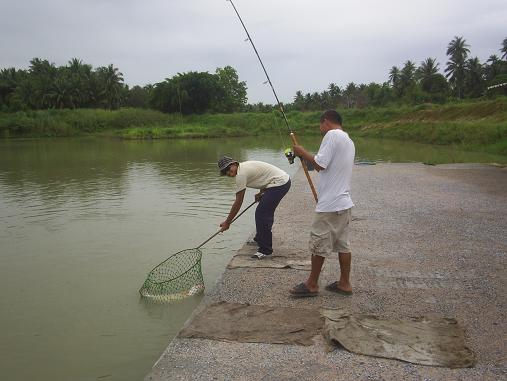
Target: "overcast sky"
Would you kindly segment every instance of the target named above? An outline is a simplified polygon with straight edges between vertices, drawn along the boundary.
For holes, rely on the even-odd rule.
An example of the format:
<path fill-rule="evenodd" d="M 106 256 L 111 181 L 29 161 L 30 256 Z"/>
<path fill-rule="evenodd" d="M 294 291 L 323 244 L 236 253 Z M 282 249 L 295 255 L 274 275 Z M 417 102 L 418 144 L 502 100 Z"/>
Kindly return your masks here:
<path fill-rule="evenodd" d="M 361 1 L 321 0 L 234 0 L 267 69 L 281 101 L 290 102 L 298 89 L 305 92 L 324 91 L 332 81 L 342 87 L 350 83 L 386 82 L 389 70 L 394 64 L 400 67 L 409 59 L 418 64 L 427 57 L 437 58 L 442 73 L 447 60 L 445 54 L 448 43 L 456 36 L 463 36 L 470 46 L 471 56 L 478 56 L 482 63 L 492 54 L 498 54 L 503 39 L 507 37 L 507 0 L 365 0 Z M 231 66 L 237 69 L 241 81 L 247 81 L 249 102 L 274 103 L 274 97 L 268 85 L 263 85 L 265 78 L 262 70 L 230 3 L 223 0 L 0 0 L 0 68 L 27 68 L 31 59 L 37 57 L 49 60 L 59 66 L 76 57 L 96 67 L 112 63 L 123 73 L 125 82 L 131 86 L 157 83 L 180 72 L 197 71 L 214 72 L 217 67 Z"/>

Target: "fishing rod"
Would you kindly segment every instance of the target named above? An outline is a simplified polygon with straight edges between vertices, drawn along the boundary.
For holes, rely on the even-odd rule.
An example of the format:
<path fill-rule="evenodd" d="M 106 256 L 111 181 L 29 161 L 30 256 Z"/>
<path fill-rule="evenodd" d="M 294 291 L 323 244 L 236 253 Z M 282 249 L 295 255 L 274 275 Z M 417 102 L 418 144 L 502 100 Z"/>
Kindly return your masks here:
<path fill-rule="evenodd" d="M 225 0 L 230 2 L 241 24 L 247 35 L 247 39 L 251 44 L 258 59 L 260 63 L 277 102 L 278 107 L 282 115 L 292 141 L 293 145 L 298 145 L 296 137 L 290 126 L 287 118 L 282 104 L 279 99 L 266 69 L 251 37 L 236 7 L 232 0 Z M 306 176 L 316 203 L 318 199 L 316 191 L 312 181 L 306 164 L 302 157 L 300 157 L 302 167 Z M 288 160 L 290 164 L 294 164 L 294 154 L 290 149 L 286 149 L 284 153 Z"/>

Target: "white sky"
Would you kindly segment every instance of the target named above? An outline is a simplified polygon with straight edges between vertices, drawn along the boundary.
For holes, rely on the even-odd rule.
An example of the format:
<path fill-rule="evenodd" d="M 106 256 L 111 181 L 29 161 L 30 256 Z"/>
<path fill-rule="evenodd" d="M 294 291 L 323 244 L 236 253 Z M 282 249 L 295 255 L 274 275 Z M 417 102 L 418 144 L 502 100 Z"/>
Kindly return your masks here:
<path fill-rule="evenodd" d="M 386 82 L 389 70 L 394 65 L 401 67 L 409 58 L 418 64 L 427 57 L 437 58 L 442 73 L 447 60 L 445 54 L 448 43 L 456 36 L 463 36 L 470 46 L 471 56 L 478 56 L 482 63 L 492 54 L 500 55 L 501 42 L 507 37 L 507 0 L 406 0 L 364 1 L 322 0 L 235 0 L 235 4 L 252 37 L 281 100 L 289 103 L 298 89 L 305 92 L 324 91 L 332 81 L 342 87 L 349 83 Z M 249 102 L 275 103 L 270 86 L 261 84 L 266 80 L 262 70 L 230 3 L 222 0 L 0 0 L 0 67 L 28 68 L 30 58 L 38 57 L 63 66 L 74 56 L 96 67 L 112 63 L 123 73 L 125 82 L 131 86 L 159 82 L 180 72 L 197 71 L 214 72 L 217 67 L 234 66 L 242 80 L 247 82 Z"/>

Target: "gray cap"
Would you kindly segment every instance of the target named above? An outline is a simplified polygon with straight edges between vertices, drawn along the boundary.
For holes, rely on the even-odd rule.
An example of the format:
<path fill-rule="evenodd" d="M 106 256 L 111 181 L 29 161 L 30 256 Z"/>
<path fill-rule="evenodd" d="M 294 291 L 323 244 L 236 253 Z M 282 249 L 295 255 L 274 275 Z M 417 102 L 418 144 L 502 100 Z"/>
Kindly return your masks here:
<path fill-rule="evenodd" d="M 221 172 L 225 170 L 228 166 L 234 163 L 239 164 L 238 162 L 230 157 L 226 156 L 224 156 L 218 160 L 218 167 Z"/>

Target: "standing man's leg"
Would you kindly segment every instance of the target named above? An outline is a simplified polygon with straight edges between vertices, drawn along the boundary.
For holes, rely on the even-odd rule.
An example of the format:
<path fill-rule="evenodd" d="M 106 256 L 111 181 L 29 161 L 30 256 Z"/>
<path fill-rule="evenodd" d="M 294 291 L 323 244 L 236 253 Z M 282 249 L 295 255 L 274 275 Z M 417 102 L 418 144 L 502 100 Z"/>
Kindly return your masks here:
<path fill-rule="evenodd" d="M 338 280 L 326 286 L 326 289 L 343 295 L 352 295 L 352 287 L 350 282 L 351 260 L 351 255 L 349 237 L 349 229 L 351 218 L 351 209 L 350 209 L 337 213 L 334 225 L 335 225 L 333 249 L 339 253 L 340 275 Z"/>
<path fill-rule="evenodd" d="M 325 257 L 317 255 L 312 255 L 311 260 L 311 271 L 309 276 L 305 284 L 308 289 L 313 292 L 318 291 L 319 287 L 318 284 L 320 275 L 325 259 Z"/>
<path fill-rule="evenodd" d="M 339 253 L 340 274 L 340 278 L 338 282 L 338 286 L 341 290 L 348 291 L 352 291 L 352 287 L 350 281 L 351 258 L 351 252 L 347 253 Z"/>
<path fill-rule="evenodd" d="M 351 209 L 339 212 L 316 212 L 314 218 L 311 229 L 309 245 L 311 256 L 311 271 L 308 279 L 304 282 L 294 287 L 290 292 L 293 296 L 312 296 L 317 294 L 319 289 L 318 283 L 325 257 L 338 250 L 339 255 L 340 271 L 340 279 L 326 286 L 326 290 L 338 293 L 344 295 L 352 295 L 352 288 L 350 281 L 351 257 L 348 229 L 351 218 Z"/>
<path fill-rule="evenodd" d="M 340 277 L 338 281 L 337 286 L 340 290 L 347 292 L 352 292 L 352 287 L 350 281 L 351 253 L 339 253 L 340 273 Z M 309 277 L 305 283 L 306 287 L 313 292 L 319 289 L 318 283 L 323 264 L 326 258 L 318 255 L 312 255 L 311 262 L 311 271 Z"/>
<path fill-rule="evenodd" d="M 306 281 L 295 286 L 290 292 L 293 296 L 312 296 L 318 294 L 319 286 L 318 282 L 325 259 L 332 251 L 332 238 L 330 221 L 331 213 L 323 213 L 315 212 L 311 228 L 309 244 L 309 250 L 311 254 L 311 271 L 309 276 Z"/>

